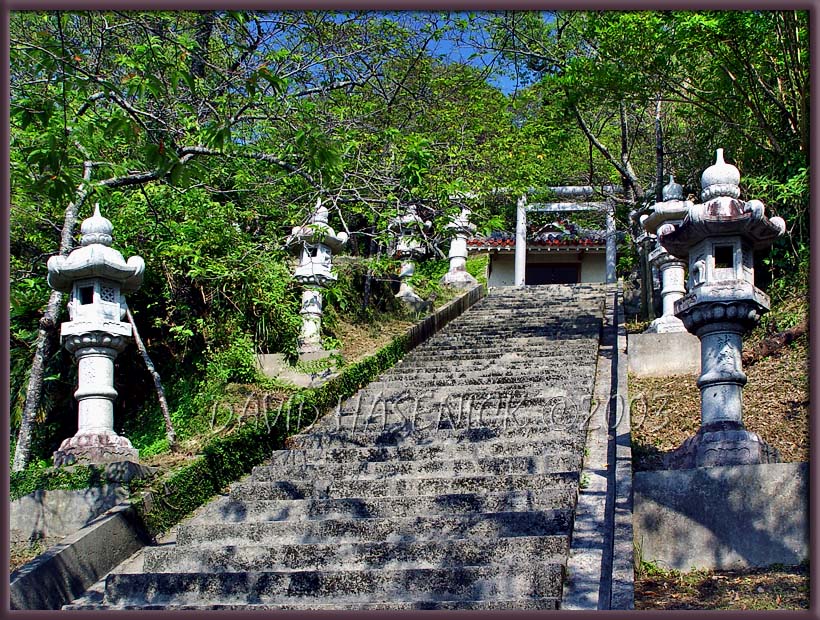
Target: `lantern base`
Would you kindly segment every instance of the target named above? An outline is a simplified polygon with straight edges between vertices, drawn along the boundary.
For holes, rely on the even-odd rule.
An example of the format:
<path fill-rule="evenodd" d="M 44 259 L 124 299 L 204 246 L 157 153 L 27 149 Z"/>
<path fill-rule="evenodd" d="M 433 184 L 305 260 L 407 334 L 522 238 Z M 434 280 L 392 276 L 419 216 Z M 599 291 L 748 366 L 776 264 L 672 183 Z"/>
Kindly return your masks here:
<path fill-rule="evenodd" d="M 442 278 L 440 282 L 444 285 L 453 287 L 459 289 L 465 289 L 477 285 L 477 280 L 465 270 L 448 271 Z"/>
<path fill-rule="evenodd" d="M 681 320 L 673 315 L 664 315 L 654 320 L 646 330 L 644 333 L 668 333 L 687 332 L 686 328 Z"/>
<path fill-rule="evenodd" d="M 399 292 L 395 294 L 395 297 L 401 300 L 405 306 L 415 312 L 424 312 L 431 309 L 432 303 L 423 300 L 413 289 L 410 285 L 403 281 L 401 281 Z"/>
<path fill-rule="evenodd" d="M 687 469 L 703 467 L 775 463 L 781 461 L 778 451 L 754 433 L 745 429 L 742 424 L 735 422 L 719 422 L 701 427 L 696 435 L 687 439 L 675 450 L 664 457 L 664 467 L 668 469 Z"/>
<path fill-rule="evenodd" d="M 63 441 L 58 450 L 54 452 L 54 463 L 56 467 L 69 465 L 88 464 L 101 464 L 119 462 L 128 462 L 139 463 L 139 457 L 138 450 L 133 447 L 128 439 L 120 436 L 112 431 L 100 431 L 102 432 L 80 433 Z"/>

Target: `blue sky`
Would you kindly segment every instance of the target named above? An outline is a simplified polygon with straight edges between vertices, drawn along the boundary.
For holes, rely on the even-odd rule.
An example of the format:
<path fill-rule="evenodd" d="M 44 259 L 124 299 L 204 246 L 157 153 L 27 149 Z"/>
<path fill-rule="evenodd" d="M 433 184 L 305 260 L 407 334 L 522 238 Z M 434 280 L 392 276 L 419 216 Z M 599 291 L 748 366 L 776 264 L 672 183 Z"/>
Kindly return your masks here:
<path fill-rule="evenodd" d="M 440 57 L 444 62 L 455 62 L 471 65 L 480 69 L 490 68 L 487 81 L 507 95 L 528 85 L 525 75 L 516 75 L 511 63 L 506 63 L 494 53 L 482 51 L 482 47 L 489 46 L 489 35 L 480 25 L 492 15 L 487 11 L 476 11 L 472 13 L 477 19 L 471 21 L 469 12 L 448 12 L 449 19 L 464 19 L 468 24 L 469 35 L 462 36 L 457 30 L 446 32 L 438 41 L 431 41 L 428 50 L 431 55 Z M 374 15 L 390 16 L 400 14 L 405 28 L 414 22 L 414 18 L 418 18 L 418 29 L 423 28 L 431 19 L 436 26 L 443 27 L 446 19 L 442 11 L 427 11 L 385 12 L 373 11 Z"/>

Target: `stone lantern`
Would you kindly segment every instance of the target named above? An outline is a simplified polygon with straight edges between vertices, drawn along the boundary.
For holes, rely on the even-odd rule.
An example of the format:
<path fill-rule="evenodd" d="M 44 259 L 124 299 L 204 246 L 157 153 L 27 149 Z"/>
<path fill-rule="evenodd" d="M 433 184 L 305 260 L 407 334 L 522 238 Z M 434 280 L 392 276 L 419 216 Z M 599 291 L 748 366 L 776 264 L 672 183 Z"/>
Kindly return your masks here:
<path fill-rule="evenodd" d="M 451 242 L 448 256 L 450 263 L 449 270 L 441 279 L 442 284 L 453 286 L 457 288 L 468 288 L 477 284 L 476 279 L 466 271 L 466 260 L 468 255 L 467 246 L 467 237 L 476 231 L 476 227 L 469 222 L 471 212 L 468 208 L 464 207 L 456 218 L 445 227 L 453 232 L 454 236 Z"/>
<path fill-rule="evenodd" d="M 101 215 L 97 204 L 93 215 L 81 224 L 81 246 L 66 256 L 52 256 L 48 262 L 48 283 L 54 289 L 71 295 L 68 305 L 69 321 L 61 324 L 61 342 L 78 361 L 78 387 L 74 394 L 78 402 L 78 430 L 74 436 L 63 441 L 54 455 L 54 466 L 73 464 L 95 464 L 126 461 L 138 462 L 138 452 L 127 439 L 114 433 L 113 405 L 118 393 L 113 387 L 114 361 L 131 339 L 132 327 L 125 319 L 127 305 L 124 294 L 138 289 L 142 282 L 145 265 L 142 257 L 134 256 L 125 261 L 120 252 L 112 248 L 112 223 Z"/>
<path fill-rule="evenodd" d="M 648 262 L 660 272 L 661 279 L 662 315 L 654 320 L 645 332 L 650 333 L 686 332 L 684 324 L 674 313 L 674 303 L 683 297 L 686 291 L 684 281 L 686 262 L 668 252 L 659 242 L 648 254 Z M 674 177 L 670 174 L 670 181 L 663 189 L 663 202 L 654 204 L 651 212 L 640 219 L 645 233 L 655 238 L 658 228 L 665 225 L 679 226 L 693 204 L 689 201 L 683 200 L 683 187 L 674 181 Z"/>
<path fill-rule="evenodd" d="M 328 211 L 319 198 L 308 225 L 292 228 L 291 238 L 301 244 L 301 252 L 299 264 L 294 273 L 294 278 L 304 286 L 301 308 L 302 324 L 298 343 L 299 359 L 303 361 L 322 359 L 329 356 L 330 352 L 323 350 L 321 342 L 322 289 L 337 279 L 335 274 L 331 272 L 332 252 L 338 252 L 348 239 L 348 234 L 344 232 L 336 233 L 328 223 Z"/>
<path fill-rule="evenodd" d="M 689 257 L 689 293 L 675 303 L 675 314 L 701 342 L 701 374 L 697 383 L 701 393 L 701 427 L 695 436 L 686 440 L 668 459 L 667 465 L 675 468 L 777 462 L 777 452 L 754 433 L 745 430 L 742 419 L 742 389 L 748 379 L 741 368 L 742 334 L 753 327 L 770 307 L 769 296 L 754 286 L 753 252 L 770 246 L 786 229 L 785 223 L 781 217 L 766 218 L 764 204 L 758 200 L 740 201 L 739 174 L 737 168 L 724 162 L 722 149 L 718 149 L 716 163 L 704 171 L 701 181 L 703 203 L 692 206 L 679 227 L 664 223 L 658 230 L 659 241 L 669 253 L 680 258 Z"/>
<path fill-rule="evenodd" d="M 432 222 L 422 220 L 417 213 L 415 205 L 409 205 L 404 214 L 393 219 L 388 227 L 397 237 L 396 247 L 393 255 L 402 261 L 401 268 L 399 275 L 401 281 L 399 291 L 395 296 L 415 308 L 420 307 L 424 302 L 415 292 L 406 280 L 414 274 L 415 268 L 415 261 L 419 260 L 427 255 L 427 251 L 419 237 L 419 233 L 430 228 Z"/>

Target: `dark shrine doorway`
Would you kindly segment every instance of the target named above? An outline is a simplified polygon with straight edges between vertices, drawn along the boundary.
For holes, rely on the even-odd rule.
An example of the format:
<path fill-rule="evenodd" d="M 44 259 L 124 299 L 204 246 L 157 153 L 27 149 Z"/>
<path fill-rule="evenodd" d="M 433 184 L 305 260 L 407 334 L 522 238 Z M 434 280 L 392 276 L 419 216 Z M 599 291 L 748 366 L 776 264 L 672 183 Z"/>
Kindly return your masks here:
<path fill-rule="evenodd" d="M 525 272 L 525 285 L 572 284 L 579 283 L 580 279 L 580 263 L 542 263 L 540 264 L 527 264 Z"/>

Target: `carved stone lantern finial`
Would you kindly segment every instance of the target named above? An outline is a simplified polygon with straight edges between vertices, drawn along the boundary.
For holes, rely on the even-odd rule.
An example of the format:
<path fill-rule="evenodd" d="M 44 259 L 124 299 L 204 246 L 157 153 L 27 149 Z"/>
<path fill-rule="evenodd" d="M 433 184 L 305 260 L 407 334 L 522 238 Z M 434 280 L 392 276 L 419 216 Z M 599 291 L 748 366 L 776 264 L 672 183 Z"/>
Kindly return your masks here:
<path fill-rule="evenodd" d="M 674 200 L 683 200 L 684 197 L 683 192 L 683 188 L 680 184 L 676 183 L 672 174 L 669 174 L 669 183 L 663 187 L 662 192 L 663 200 L 664 202 Z"/>
<path fill-rule="evenodd" d="M 111 247 L 113 227 L 110 221 L 101 215 L 98 203 L 92 216 L 81 223 L 81 247 L 75 249 L 67 256 L 52 256 L 48 262 L 48 283 L 54 289 L 71 295 L 68 306 L 70 320 L 61 324 L 61 342 L 78 360 L 78 387 L 74 395 L 78 402 L 78 431 L 74 436 L 65 440 L 54 454 L 54 464 L 58 466 L 75 463 L 103 463 L 123 461 L 138 462 L 138 453 L 127 439 L 114 433 L 113 404 L 118 394 L 113 386 L 114 359 L 126 346 L 132 334 L 132 326 L 124 319 L 127 309 L 124 293 L 137 290 L 142 283 L 145 266 L 142 257 L 134 256 L 125 261 L 120 253 Z"/>
<path fill-rule="evenodd" d="M 713 198 L 722 197 L 739 198 L 740 194 L 740 175 L 738 169 L 734 166 L 724 161 L 724 150 L 720 147 L 716 152 L 716 162 L 702 173 L 701 180 L 701 188 L 702 186 L 701 198 L 703 202 L 707 202 Z"/>
<path fill-rule="evenodd" d="M 702 174 L 702 204 L 693 205 L 679 227 L 663 225 L 658 232 L 660 242 L 670 254 L 689 260 L 689 293 L 675 303 L 675 314 L 701 342 L 701 375 L 697 382 L 701 392 L 701 429 L 667 459 L 668 465 L 680 468 L 703 466 L 775 462 L 778 458 L 777 452 L 755 434 L 746 430 L 742 420 L 742 389 L 748 379 L 741 368 L 742 334 L 755 326 L 770 305 L 768 296 L 754 285 L 753 251 L 770 246 L 786 230 L 785 222 L 780 217 L 766 218 L 764 204 L 758 200 L 740 201 L 739 171 L 723 160 L 723 151 L 719 148 L 715 164 Z"/>

